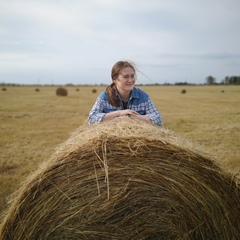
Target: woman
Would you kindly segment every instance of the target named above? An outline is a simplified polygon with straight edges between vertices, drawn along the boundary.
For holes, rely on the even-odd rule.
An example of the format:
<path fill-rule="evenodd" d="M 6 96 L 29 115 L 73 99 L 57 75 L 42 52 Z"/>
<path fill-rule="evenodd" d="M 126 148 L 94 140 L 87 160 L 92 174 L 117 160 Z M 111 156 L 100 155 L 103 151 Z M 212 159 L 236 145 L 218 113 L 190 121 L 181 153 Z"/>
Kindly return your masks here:
<path fill-rule="evenodd" d="M 136 70 L 133 64 L 129 62 L 125 61 L 119 61 L 113 66 L 111 75 L 112 79 L 112 84 L 107 87 L 98 97 L 94 105 L 89 114 L 88 121 L 89 124 L 99 123 L 99 122 L 112 119 L 117 117 L 126 116 L 137 118 L 161 126 L 162 124 L 162 120 L 161 115 L 151 100 L 148 94 L 140 89 L 135 87 L 136 77 Z"/>

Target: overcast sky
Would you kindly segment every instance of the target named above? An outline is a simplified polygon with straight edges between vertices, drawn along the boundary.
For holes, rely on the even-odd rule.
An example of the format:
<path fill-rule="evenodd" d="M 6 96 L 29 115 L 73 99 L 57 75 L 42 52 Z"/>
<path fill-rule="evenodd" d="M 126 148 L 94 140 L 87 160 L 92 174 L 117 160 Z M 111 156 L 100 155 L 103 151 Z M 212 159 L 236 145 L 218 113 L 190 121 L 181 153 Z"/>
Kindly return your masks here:
<path fill-rule="evenodd" d="M 123 60 L 131 60 L 139 67 L 138 80 L 141 84 L 186 82 L 191 83 L 204 83 L 207 76 L 212 75 L 218 83 L 227 76 L 240 75 L 240 0 L 0 0 L 0 83 L 39 84 L 109 84 L 111 80 L 111 68 L 116 61 Z"/>

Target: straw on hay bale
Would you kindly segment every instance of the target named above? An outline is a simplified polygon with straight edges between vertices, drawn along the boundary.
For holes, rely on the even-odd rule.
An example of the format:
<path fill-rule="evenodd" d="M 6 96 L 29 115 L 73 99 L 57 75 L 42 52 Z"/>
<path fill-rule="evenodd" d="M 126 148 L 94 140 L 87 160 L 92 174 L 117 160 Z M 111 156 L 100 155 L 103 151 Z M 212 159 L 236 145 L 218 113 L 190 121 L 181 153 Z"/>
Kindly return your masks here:
<path fill-rule="evenodd" d="M 2 222 L 0 233 L 0 240 L 41 239 L 155 239 L 212 239 L 216 240 L 239 239 L 240 235 L 240 202 L 239 187 L 230 174 L 222 170 L 215 160 L 185 140 L 181 139 L 169 130 L 134 120 L 130 118 L 120 118 L 114 120 L 90 126 L 83 126 L 76 130 L 69 139 L 58 148 L 55 153 L 48 161 L 44 162 L 38 170 L 30 176 L 16 194 Z"/>

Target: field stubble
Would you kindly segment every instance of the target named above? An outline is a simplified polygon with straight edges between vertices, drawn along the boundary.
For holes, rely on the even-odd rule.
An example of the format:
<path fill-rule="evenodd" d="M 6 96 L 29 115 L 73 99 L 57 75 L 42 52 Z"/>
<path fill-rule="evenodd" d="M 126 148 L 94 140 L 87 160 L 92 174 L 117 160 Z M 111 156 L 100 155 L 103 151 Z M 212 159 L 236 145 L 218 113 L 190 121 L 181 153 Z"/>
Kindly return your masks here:
<path fill-rule="evenodd" d="M 94 87 L 98 93 L 92 93 L 93 87 L 80 86 L 78 92 L 76 87 L 67 87 L 68 91 L 68 97 L 57 97 L 55 92 L 57 87 L 37 87 L 41 91 L 36 92 L 34 87 L 8 87 L 7 91 L 0 92 L 0 179 L 1 183 L 0 188 L 0 213 L 5 207 L 9 197 L 20 185 L 22 181 L 26 179 L 30 172 L 35 170 L 41 162 L 49 158 L 54 152 L 56 147 L 61 143 L 68 139 L 70 133 L 78 127 L 86 122 L 88 114 L 98 95 L 105 87 Z M 181 94 L 182 86 L 141 86 L 140 88 L 148 92 L 151 98 L 161 113 L 163 118 L 163 127 L 173 130 L 179 135 L 202 146 L 203 149 L 216 157 L 222 165 L 226 169 L 234 174 L 240 173 L 240 88 L 239 86 L 185 86 L 186 94 Z"/>

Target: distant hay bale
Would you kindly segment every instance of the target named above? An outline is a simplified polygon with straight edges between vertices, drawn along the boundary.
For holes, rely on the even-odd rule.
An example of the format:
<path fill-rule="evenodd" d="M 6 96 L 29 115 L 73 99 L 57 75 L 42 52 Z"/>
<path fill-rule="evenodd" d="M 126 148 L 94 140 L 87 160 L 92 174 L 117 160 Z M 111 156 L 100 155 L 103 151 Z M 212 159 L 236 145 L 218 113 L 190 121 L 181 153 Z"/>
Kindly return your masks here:
<path fill-rule="evenodd" d="M 68 94 L 68 93 L 67 89 L 60 87 L 58 89 L 57 87 L 56 94 L 58 96 L 67 96 Z"/>
<path fill-rule="evenodd" d="M 2 91 L 7 91 L 7 88 L 4 87 L 3 89 L 2 87 Z"/>
<path fill-rule="evenodd" d="M 76 91 L 79 91 L 79 88 L 77 88 Z"/>
<path fill-rule="evenodd" d="M 38 92 L 41 90 L 38 88 L 36 88 L 35 91 Z"/>
<path fill-rule="evenodd" d="M 186 94 L 186 89 L 182 89 L 181 92 L 182 94 Z"/>
<path fill-rule="evenodd" d="M 222 90 L 221 92 L 224 93 L 226 91 Z"/>
<path fill-rule="evenodd" d="M 26 180 L 13 199 L 0 228 L 0 240 L 12 239 L 16 240 L 25 239 L 122 239 L 211 239 L 215 240 L 240 239 L 240 198 L 239 187 L 232 176 L 221 168 L 215 160 L 190 143 L 180 138 L 170 131 L 144 122 L 137 121 L 131 118 L 119 118 L 114 120 L 90 126 L 85 125 L 76 130 L 66 142 L 59 146 L 54 155 Z"/>
<path fill-rule="evenodd" d="M 92 93 L 97 93 L 97 89 L 92 89 Z"/>

